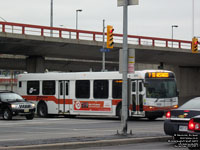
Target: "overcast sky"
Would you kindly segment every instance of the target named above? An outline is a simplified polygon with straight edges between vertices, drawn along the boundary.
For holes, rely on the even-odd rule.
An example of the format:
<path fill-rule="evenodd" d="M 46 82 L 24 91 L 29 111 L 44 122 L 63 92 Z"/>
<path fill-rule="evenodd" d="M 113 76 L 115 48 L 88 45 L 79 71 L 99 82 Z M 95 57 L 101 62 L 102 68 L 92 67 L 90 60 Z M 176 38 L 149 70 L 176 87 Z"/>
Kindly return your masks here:
<path fill-rule="evenodd" d="M 192 0 L 139 0 L 139 6 L 129 6 L 128 10 L 129 19 L 128 28 L 128 34 L 134 35 L 147 36 L 167 38 L 171 38 L 172 30 L 171 26 L 175 24 L 180 27 L 174 29 L 174 38 L 182 40 L 191 40 L 192 36 Z M 122 33 L 123 29 L 123 12 L 122 7 L 117 7 L 117 0 L 54 0 L 54 26 L 59 27 L 62 25 L 67 28 L 75 28 L 76 9 L 82 9 L 83 11 L 79 13 L 79 19 L 78 23 L 79 25 L 78 29 L 87 30 L 102 31 L 102 23 L 104 18 L 106 21 L 106 25 L 113 25 L 116 33 Z M 50 24 L 50 0 L 0 0 L 0 16 L 9 22 L 23 23 L 28 24 L 42 25 L 49 26 Z M 195 36 L 200 36 L 200 0 L 194 0 L 196 5 L 194 11 L 195 9 L 194 33 Z"/>

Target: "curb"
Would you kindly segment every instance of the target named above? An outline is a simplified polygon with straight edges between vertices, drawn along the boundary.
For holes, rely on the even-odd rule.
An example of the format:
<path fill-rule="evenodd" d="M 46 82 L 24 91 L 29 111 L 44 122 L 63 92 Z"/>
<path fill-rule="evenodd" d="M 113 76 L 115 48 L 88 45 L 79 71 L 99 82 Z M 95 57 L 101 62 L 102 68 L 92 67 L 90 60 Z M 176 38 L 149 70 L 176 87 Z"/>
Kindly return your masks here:
<path fill-rule="evenodd" d="M 25 150 L 29 149 L 30 150 L 48 149 L 72 149 L 90 147 L 95 147 L 108 146 L 119 145 L 130 144 L 139 143 L 156 142 L 164 142 L 171 138 L 170 136 L 162 136 L 158 137 L 154 137 L 136 138 L 127 138 L 121 139 L 103 140 L 93 141 L 77 142 L 63 143 L 47 144 L 37 145 L 19 146 L 14 146 L 4 147 L 0 147 L 0 150 L 15 150 L 21 149 L 19 150 Z"/>

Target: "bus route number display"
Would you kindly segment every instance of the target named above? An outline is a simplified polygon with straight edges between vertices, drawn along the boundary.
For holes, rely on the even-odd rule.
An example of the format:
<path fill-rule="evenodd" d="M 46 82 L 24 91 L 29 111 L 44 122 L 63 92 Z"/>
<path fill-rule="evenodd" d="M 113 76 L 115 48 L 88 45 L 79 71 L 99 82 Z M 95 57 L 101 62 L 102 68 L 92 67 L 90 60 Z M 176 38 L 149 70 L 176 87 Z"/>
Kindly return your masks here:
<path fill-rule="evenodd" d="M 169 73 L 163 72 L 150 72 L 152 73 L 148 73 L 148 77 L 151 78 L 169 78 Z"/>

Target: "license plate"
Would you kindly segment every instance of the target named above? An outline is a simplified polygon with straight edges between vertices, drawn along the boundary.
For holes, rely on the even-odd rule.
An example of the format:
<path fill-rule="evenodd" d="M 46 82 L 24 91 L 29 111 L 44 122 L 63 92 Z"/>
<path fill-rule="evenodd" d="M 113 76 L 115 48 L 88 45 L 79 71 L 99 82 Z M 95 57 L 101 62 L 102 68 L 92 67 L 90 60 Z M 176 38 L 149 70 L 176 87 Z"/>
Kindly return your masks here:
<path fill-rule="evenodd" d="M 188 131 L 188 127 L 186 126 L 181 126 L 180 124 L 179 129 L 179 131 Z"/>
<path fill-rule="evenodd" d="M 24 109 L 25 114 L 26 113 L 29 112 L 29 109 Z"/>

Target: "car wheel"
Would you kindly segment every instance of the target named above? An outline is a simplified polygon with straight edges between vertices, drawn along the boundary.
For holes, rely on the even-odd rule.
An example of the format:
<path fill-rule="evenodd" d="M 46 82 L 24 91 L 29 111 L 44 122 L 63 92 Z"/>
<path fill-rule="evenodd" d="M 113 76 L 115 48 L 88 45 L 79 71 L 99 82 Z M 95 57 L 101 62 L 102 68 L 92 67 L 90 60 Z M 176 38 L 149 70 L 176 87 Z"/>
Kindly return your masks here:
<path fill-rule="evenodd" d="M 34 114 L 28 114 L 30 115 L 26 115 L 26 119 L 28 120 L 32 120 L 34 118 Z"/>
<path fill-rule="evenodd" d="M 3 119 L 7 120 L 11 120 L 12 118 L 12 113 L 11 112 L 8 108 L 4 110 L 3 113 Z"/>
<path fill-rule="evenodd" d="M 45 103 L 40 103 L 37 108 L 37 113 L 39 117 L 47 117 L 48 116 L 47 107 Z"/>

